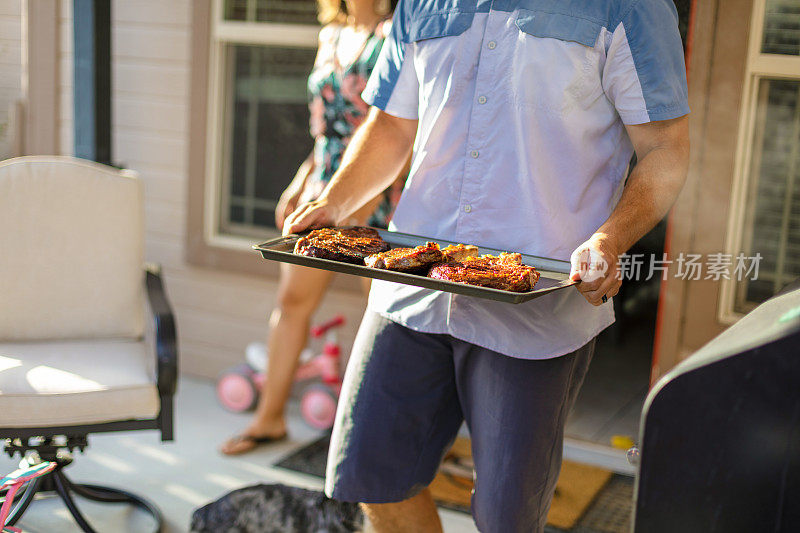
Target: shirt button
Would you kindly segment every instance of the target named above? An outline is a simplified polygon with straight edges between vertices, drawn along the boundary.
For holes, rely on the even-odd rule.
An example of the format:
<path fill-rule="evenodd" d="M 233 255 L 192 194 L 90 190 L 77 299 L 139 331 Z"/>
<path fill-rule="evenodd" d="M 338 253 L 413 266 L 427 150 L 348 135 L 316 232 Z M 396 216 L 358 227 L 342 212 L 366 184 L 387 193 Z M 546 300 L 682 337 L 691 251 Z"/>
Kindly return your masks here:
<path fill-rule="evenodd" d="M 487 100 L 486 96 L 483 96 L 483 95 L 478 98 L 478 103 L 481 104 L 485 104 Z"/>
<path fill-rule="evenodd" d="M 478 158 L 479 156 L 479 152 L 476 150 L 472 150 L 470 153 L 471 157 L 474 158 Z"/>
<path fill-rule="evenodd" d="M 487 47 L 492 50 L 494 50 L 495 49 L 497 45 L 496 41 L 492 40 L 487 43 Z"/>
<path fill-rule="evenodd" d="M 466 213 L 470 213 L 472 209 L 471 205 L 468 204 L 464 206 L 464 210 Z"/>

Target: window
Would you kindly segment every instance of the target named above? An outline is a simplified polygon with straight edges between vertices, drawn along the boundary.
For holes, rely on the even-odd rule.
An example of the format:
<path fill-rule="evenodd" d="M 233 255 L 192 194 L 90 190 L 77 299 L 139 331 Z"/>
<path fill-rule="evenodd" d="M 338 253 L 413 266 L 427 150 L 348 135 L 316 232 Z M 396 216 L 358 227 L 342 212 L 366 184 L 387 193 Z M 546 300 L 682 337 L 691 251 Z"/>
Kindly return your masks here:
<path fill-rule="evenodd" d="M 800 81 L 762 78 L 758 85 L 753 152 L 749 177 L 749 199 L 744 222 L 746 233 L 743 246 L 749 257 L 759 252 L 762 257 L 758 279 L 740 283 L 737 289 L 736 310 L 745 311 L 754 303 L 762 302 L 775 294 L 787 283 L 800 276 Z"/>
<path fill-rule="evenodd" d="M 274 232 L 274 211 L 278 198 L 312 148 L 313 143 L 308 131 L 307 78 L 315 59 L 319 27 L 316 21 L 316 1 L 310 0 L 215 0 L 212 9 L 211 34 L 209 112 L 205 214 L 206 239 L 212 244 L 247 247 L 255 240 Z"/>
<path fill-rule="evenodd" d="M 224 103 L 225 126 L 222 155 L 220 231 L 236 235 L 251 234 L 255 228 L 274 228 L 274 211 L 277 199 L 311 149 L 312 142 L 308 132 L 308 109 L 305 94 L 308 65 L 313 64 L 315 49 L 227 44 L 224 49 L 229 72 Z"/>
<path fill-rule="evenodd" d="M 728 252 L 734 254 L 743 253 L 747 256 L 761 255 L 758 278 L 726 281 L 722 293 L 725 301 L 720 307 L 729 322 L 775 294 L 788 283 L 800 277 L 800 5 L 794 0 L 757 0 L 755 4 L 754 27 L 752 31 L 740 135 L 739 152 L 729 228 Z"/>
<path fill-rule="evenodd" d="M 268 278 L 279 276 L 279 263 L 261 260 L 252 249 L 252 245 L 276 236 L 273 212 L 277 198 L 311 149 L 312 143 L 308 130 L 307 80 L 317 49 L 319 28 L 315 0 L 192 0 L 191 61 L 189 103 L 187 221 L 185 257 L 191 265 Z M 332 285 L 340 290 L 362 292 L 360 279 L 350 276 L 336 276 Z"/>
<path fill-rule="evenodd" d="M 800 55 L 800 4 L 795 0 L 767 0 L 765 8 L 765 15 L 761 53 L 775 54 Z"/>
<path fill-rule="evenodd" d="M 317 11 L 315 2 L 306 0 L 225 0 L 223 16 L 225 20 L 296 23 L 300 24 L 317 25 Z"/>

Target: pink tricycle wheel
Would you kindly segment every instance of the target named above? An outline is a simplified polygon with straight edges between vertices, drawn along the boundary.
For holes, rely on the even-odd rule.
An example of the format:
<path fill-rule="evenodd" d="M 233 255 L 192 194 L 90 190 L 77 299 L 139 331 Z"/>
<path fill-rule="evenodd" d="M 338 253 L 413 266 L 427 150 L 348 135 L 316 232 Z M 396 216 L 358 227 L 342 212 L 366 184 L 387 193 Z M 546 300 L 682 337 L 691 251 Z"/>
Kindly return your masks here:
<path fill-rule="evenodd" d="M 328 429 L 332 427 L 335 419 L 337 400 L 335 393 L 325 386 L 317 384 L 309 387 L 303 394 L 301 402 L 301 410 L 303 418 L 308 424 L 316 429 Z"/>
<path fill-rule="evenodd" d="M 225 374 L 218 380 L 217 387 L 217 396 L 223 407 L 233 412 L 242 412 L 254 409 L 257 402 L 257 390 L 251 375 L 235 370 Z"/>

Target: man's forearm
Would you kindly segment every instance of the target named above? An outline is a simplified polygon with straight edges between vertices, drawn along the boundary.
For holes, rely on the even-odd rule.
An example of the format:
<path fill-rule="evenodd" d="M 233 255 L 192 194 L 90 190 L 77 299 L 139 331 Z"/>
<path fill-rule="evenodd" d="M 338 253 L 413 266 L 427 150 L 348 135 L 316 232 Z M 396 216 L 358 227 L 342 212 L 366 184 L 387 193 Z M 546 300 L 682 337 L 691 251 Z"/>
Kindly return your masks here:
<path fill-rule="evenodd" d="M 416 121 L 394 117 L 373 108 L 364 123 L 359 127 L 345 152 L 339 169 L 318 199 L 335 207 L 337 223 L 344 222 L 362 206 L 392 184 L 404 166 L 411 151 L 416 130 Z"/>
<path fill-rule="evenodd" d="M 666 214 L 676 199 L 685 181 L 688 164 L 688 143 L 684 136 L 653 147 L 641 157 L 629 178 L 619 202 L 608 219 L 598 230 L 597 234 L 606 234 L 616 242 L 618 252 L 623 253 L 655 226 Z"/>
<path fill-rule="evenodd" d="M 600 305 L 618 293 L 621 281 L 618 275 L 618 258 L 662 219 L 677 198 L 685 180 L 689 160 L 688 120 L 686 116 L 676 119 L 626 127 L 639 160 L 626 185 L 619 202 L 609 217 L 595 233 L 575 250 L 571 257 L 572 268 L 570 278 L 582 280 L 577 289 L 594 305 Z"/>

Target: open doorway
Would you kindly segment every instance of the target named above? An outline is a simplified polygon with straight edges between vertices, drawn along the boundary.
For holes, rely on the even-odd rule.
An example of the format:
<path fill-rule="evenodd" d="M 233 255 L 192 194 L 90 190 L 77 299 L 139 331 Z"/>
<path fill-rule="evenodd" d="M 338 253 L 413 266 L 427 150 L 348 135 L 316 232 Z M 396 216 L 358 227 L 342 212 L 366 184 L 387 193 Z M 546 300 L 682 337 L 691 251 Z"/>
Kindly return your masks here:
<path fill-rule="evenodd" d="M 641 411 L 649 389 L 661 285 L 661 273 L 657 270 L 650 276 L 652 259 L 661 259 L 665 249 L 668 221 L 666 217 L 627 252 L 631 255 L 640 254 L 642 261 L 639 279 L 624 281 L 620 292 L 613 301 L 617 321 L 598 336 L 594 357 L 575 405 L 566 425 L 567 453 L 569 457 L 570 447 L 581 450 L 580 455 L 582 459 L 601 464 L 613 469 L 632 471 L 623 458 L 625 450 L 638 436 Z M 692 39 L 687 39 L 694 0 L 673 0 L 678 11 L 679 27 L 688 66 Z M 603 452 L 600 448 L 612 446 L 620 449 L 616 455 Z M 635 155 L 630 167 L 635 167 Z"/>
<path fill-rule="evenodd" d="M 566 437 L 596 444 L 624 446 L 626 439 L 635 440 L 638 434 L 640 414 L 649 386 L 661 277 L 661 273 L 657 271 L 647 280 L 652 257 L 661 258 L 664 248 L 667 222 L 665 218 L 627 253 L 643 255 L 641 279 L 624 281 L 619 293 L 613 300 L 617 321 L 598 336 L 594 357 L 582 388 L 566 426 Z"/>

